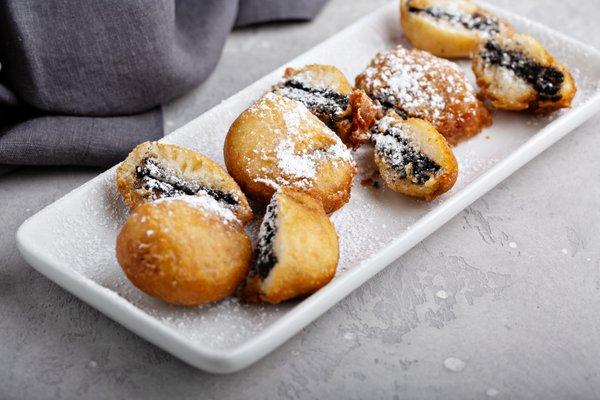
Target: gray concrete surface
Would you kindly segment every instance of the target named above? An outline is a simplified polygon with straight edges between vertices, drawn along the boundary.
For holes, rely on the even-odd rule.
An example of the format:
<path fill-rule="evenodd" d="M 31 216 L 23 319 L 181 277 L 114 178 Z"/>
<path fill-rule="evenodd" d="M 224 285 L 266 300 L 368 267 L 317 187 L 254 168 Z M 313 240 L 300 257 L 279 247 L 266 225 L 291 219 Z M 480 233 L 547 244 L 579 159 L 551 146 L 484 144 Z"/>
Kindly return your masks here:
<path fill-rule="evenodd" d="M 445 226 L 261 362 L 235 375 L 217 376 L 197 371 L 149 344 L 70 295 L 30 268 L 16 251 L 14 233 L 24 219 L 100 172 L 94 169 L 56 168 L 24 168 L 0 177 L 0 399 L 211 399 L 327 399 L 387 399 L 414 398 L 475 399 L 479 398 L 562 399 L 600 399 L 600 167 L 598 159 L 600 116 L 596 116 L 457 216 Z M 166 107 L 166 128 L 172 130 L 378 6 L 385 1 L 333 0 L 312 24 L 272 25 L 238 31 L 231 36 L 216 72 L 204 85 Z M 600 48 L 600 5 L 599 0 L 566 2 L 559 0 L 497 0 L 499 4 Z"/>

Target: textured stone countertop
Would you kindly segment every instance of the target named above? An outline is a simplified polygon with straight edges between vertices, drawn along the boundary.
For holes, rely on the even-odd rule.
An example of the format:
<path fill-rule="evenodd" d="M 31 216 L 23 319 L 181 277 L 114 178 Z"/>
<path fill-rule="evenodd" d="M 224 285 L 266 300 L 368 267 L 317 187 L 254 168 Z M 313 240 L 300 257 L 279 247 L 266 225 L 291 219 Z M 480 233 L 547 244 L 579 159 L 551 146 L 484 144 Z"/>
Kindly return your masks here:
<path fill-rule="evenodd" d="M 600 139 L 597 115 L 480 199 L 431 236 L 263 360 L 239 373 L 223 376 L 209 375 L 186 365 L 103 316 L 29 267 L 17 252 L 14 235 L 21 221 L 102 171 L 94 169 L 68 168 L 22 168 L 0 177 L 0 396 L 4 399 L 176 399 L 297 399 L 382 399 L 419 398 L 471 399 L 492 397 L 529 399 L 600 398 Z M 238 31 L 231 36 L 215 73 L 200 88 L 166 106 L 166 130 L 175 129 L 285 62 L 383 4 L 383 0 L 332 0 L 314 22 L 251 28 Z M 600 49 L 600 1 L 498 0 L 494 3 L 546 24 Z"/>

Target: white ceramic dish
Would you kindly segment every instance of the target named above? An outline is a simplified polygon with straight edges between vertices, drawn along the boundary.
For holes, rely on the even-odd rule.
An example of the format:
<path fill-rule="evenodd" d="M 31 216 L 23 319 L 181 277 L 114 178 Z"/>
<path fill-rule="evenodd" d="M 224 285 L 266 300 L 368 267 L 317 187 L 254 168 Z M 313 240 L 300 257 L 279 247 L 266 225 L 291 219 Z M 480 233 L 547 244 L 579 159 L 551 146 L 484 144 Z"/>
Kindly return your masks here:
<path fill-rule="evenodd" d="M 418 202 L 385 190 L 364 187 L 358 182 L 367 175 L 370 166 L 367 152 L 357 154 L 364 174 L 357 176 L 350 203 L 332 216 L 341 237 L 341 260 L 338 274 L 330 284 L 303 301 L 276 306 L 241 305 L 233 298 L 212 306 L 189 309 L 170 306 L 144 295 L 125 279 L 115 259 L 114 250 L 115 237 L 128 212 L 115 189 L 113 168 L 70 193 L 30 218 L 22 225 L 17 234 L 18 245 L 24 257 L 37 270 L 83 300 L 144 338 L 192 365 L 211 372 L 226 373 L 244 368 L 272 351 L 352 291 L 437 229 L 471 203 L 599 110 L 600 52 L 536 23 L 496 10 L 519 30 L 532 34 L 543 42 L 557 58 L 568 65 L 575 74 L 579 90 L 572 109 L 541 117 L 524 114 L 496 113 L 493 126 L 455 149 L 461 168 L 459 180 L 451 191 L 432 203 Z M 394 1 L 287 64 L 297 67 L 310 62 L 336 64 L 351 78 L 360 72 L 375 53 L 405 42 L 398 23 L 397 6 Z M 222 143 L 229 126 L 236 116 L 273 84 L 281 75 L 282 67 L 165 138 L 165 142 L 174 143 L 198 150 L 222 163 Z M 460 65 L 469 72 L 469 64 L 464 62 Z"/>

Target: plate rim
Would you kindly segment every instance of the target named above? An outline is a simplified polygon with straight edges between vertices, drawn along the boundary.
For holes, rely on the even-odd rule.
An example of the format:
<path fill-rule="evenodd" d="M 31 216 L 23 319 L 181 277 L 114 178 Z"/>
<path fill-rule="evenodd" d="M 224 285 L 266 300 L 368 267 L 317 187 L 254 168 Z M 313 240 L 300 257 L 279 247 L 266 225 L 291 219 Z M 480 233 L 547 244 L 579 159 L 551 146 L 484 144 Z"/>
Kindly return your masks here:
<path fill-rule="evenodd" d="M 17 248 L 29 265 L 58 285 L 134 333 L 194 367 L 213 373 L 231 373 L 242 369 L 259 360 L 277 348 L 361 285 L 388 266 L 475 201 L 534 158 L 600 111 L 600 87 L 596 93 L 575 109 L 567 112 L 541 129 L 512 152 L 462 189 L 447 199 L 443 207 L 433 209 L 420 218 L 403 233 L 370 257 L 362 261 L 353 269 L 302 301 L 260 332 L 238 345 L 228 348 L 216 349 L 203 346 L 185 337 L 175 329 L 162 323 L 117 294 L 72 269 L 64 269 L 58 259 L 44 257 L 42 248 L 36 246 L 35 241 L 28 239 L 30 230 L 35 228 L 36 220 L 103 178 L 117 166 L 112 167 L 61 197 L 24 221 L 16 232 Z M 377 9 L 249 85 L 195 118 L 162 139 L 168 141 L 178 132 L 204 115 L 213 112 L 234 97 L 239 96 L 268 77 L 306 54 L 353 29 L 357 29 L 363 21 L 391 7 L 394 2 Z M 576 45 L 600 61 L 600 51 L 591 46 L 540 23 L 481 1 L 486 7 L 541 29 L 565 42 Z"/>

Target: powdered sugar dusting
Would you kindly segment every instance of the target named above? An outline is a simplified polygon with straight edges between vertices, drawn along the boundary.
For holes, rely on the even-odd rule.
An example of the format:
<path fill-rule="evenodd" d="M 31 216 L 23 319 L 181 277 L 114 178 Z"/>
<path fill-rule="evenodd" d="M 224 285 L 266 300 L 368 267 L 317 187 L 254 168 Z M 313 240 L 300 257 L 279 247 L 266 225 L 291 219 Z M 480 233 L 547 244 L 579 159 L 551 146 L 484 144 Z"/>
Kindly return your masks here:
<path fill-rule="evenodd" d="M 373 139 L 377 148 L 378 144 L 384 145 L 387 141 L 386 138 L 391 140 L 396 147 L 398 142 L 388 135 L 382 135 L 387 131 L 391 130 L 392 128 L 397 136 L 411 143 L 411 145 L 418 149 L 418 144 L 413 139 L 409 128 L 404 124 L 399 123 L 396 118 L 390 116 L 386 116 L 378 121 L 373 130 Z"/>
<path fill-rule="evenodd" d="M 176 201 L 182 201 L 191 206 L 211 214 L 212 215 L 217 216 L 227 223 L 232 222 L 239 222 L 239 220 L 235 214 L 221 203 L 216 200 L 205 191 L 201 190 L 192 196 L 188 195 L 178 196 L 158 199 L 153 202 L 154 204 L 169 203 Z"/>
<path fill-rule="evenodd" d="M 398 112 L 422 118 L 434 122 L 459 118 L 466 118 L 466 115 L 454 115 L 452 105 L 477 103 L 473 87 L 467 80 L 464 73 L 456 64 L 419 50 L 408 50 L 400 46 L 392 50 L 382 53 L 378 53 L 359 79 L 359 87 L 363 89 L 373 98 L 377 100 L 385 107 L 395 106 Z M 467 115 L 476 113 L 476 107 L 464 111 Z"/>
<path fill-rule="evenodd" d="M 307 185 L 310 185 L 312 180 L 316 177 L 316 165 L 310 154 L 296 154 L 294 151 L 294 143 L 289 139 L 284 139 L 278 145 L 276 153 L 278 166 L 285 174 L 301 180 L 308 180 Z"/>
<path fill-rule="evenodd" d="M 305 111 L 310 112 L 301 103 L 297 103 L 295 108 L 290 109 L 283 111 L 283 118 L 287 132 L 293 134 L 299 133 L 301 129 L 300 124 L 301 126 L 302 115 Z M 304 120 L 306 121 L 306 117 Z"/>
<path fill-rule="evenodd" d="M 301 72 L 295 73 L 291 78 L 299 82 L 307 86 L 311 86 L 320 89 L 328 89 L 329 87 L 320 77 L 310 70 L 306 70 Z M 282 79 L 280 83 L 283 83 L 291 77 L 287 77 Z"/>
<path fill-rule="evenodd" d="M 348 148 L 340 141 L 322 150 L 320 149 L 312 152 L 302 151 L 298 153 L 294 153 L 289 140 L 283 140 L 278 147 L 277 152 L 278 167 L 286 174 L 296 179 L 297 185 L 304 187 L 309 187 L 313 185 L 319 165 L 324 162 L 329 162 L 335 165 L 340 162 L 355 165 L 354 160 Z"/>
<path fill-rule="evenodd" d="M 316 118 L 310 112 L 302 103 L 282 97 L 272 93 L 268 93 L 248 110 L 256 115 L 264 117 L 275 110 L 281 117 L 284 123 L 284 131 L 278 132 L 281 138 L 275 149 L 275 158 L 280 174 L 274 177 L 267 174 L 254 180 L 263 183 L 275 188 L 282 186 L 294 186 L 306 189 L 312 187 L 317 176 L 319 166 L 325 162 L 330 162 L 335 164 L 339 162 L 354 164 L 351 152 L 342 142 L 337 135 Z M 316 132 L 324 136 L 332 144 L 322 149 L 315 149 L 301 145 L 305 142 L 311 142 Z M 256 149 L 257 156 L 265 159 L 270 156 L 263 150 Z"/>

